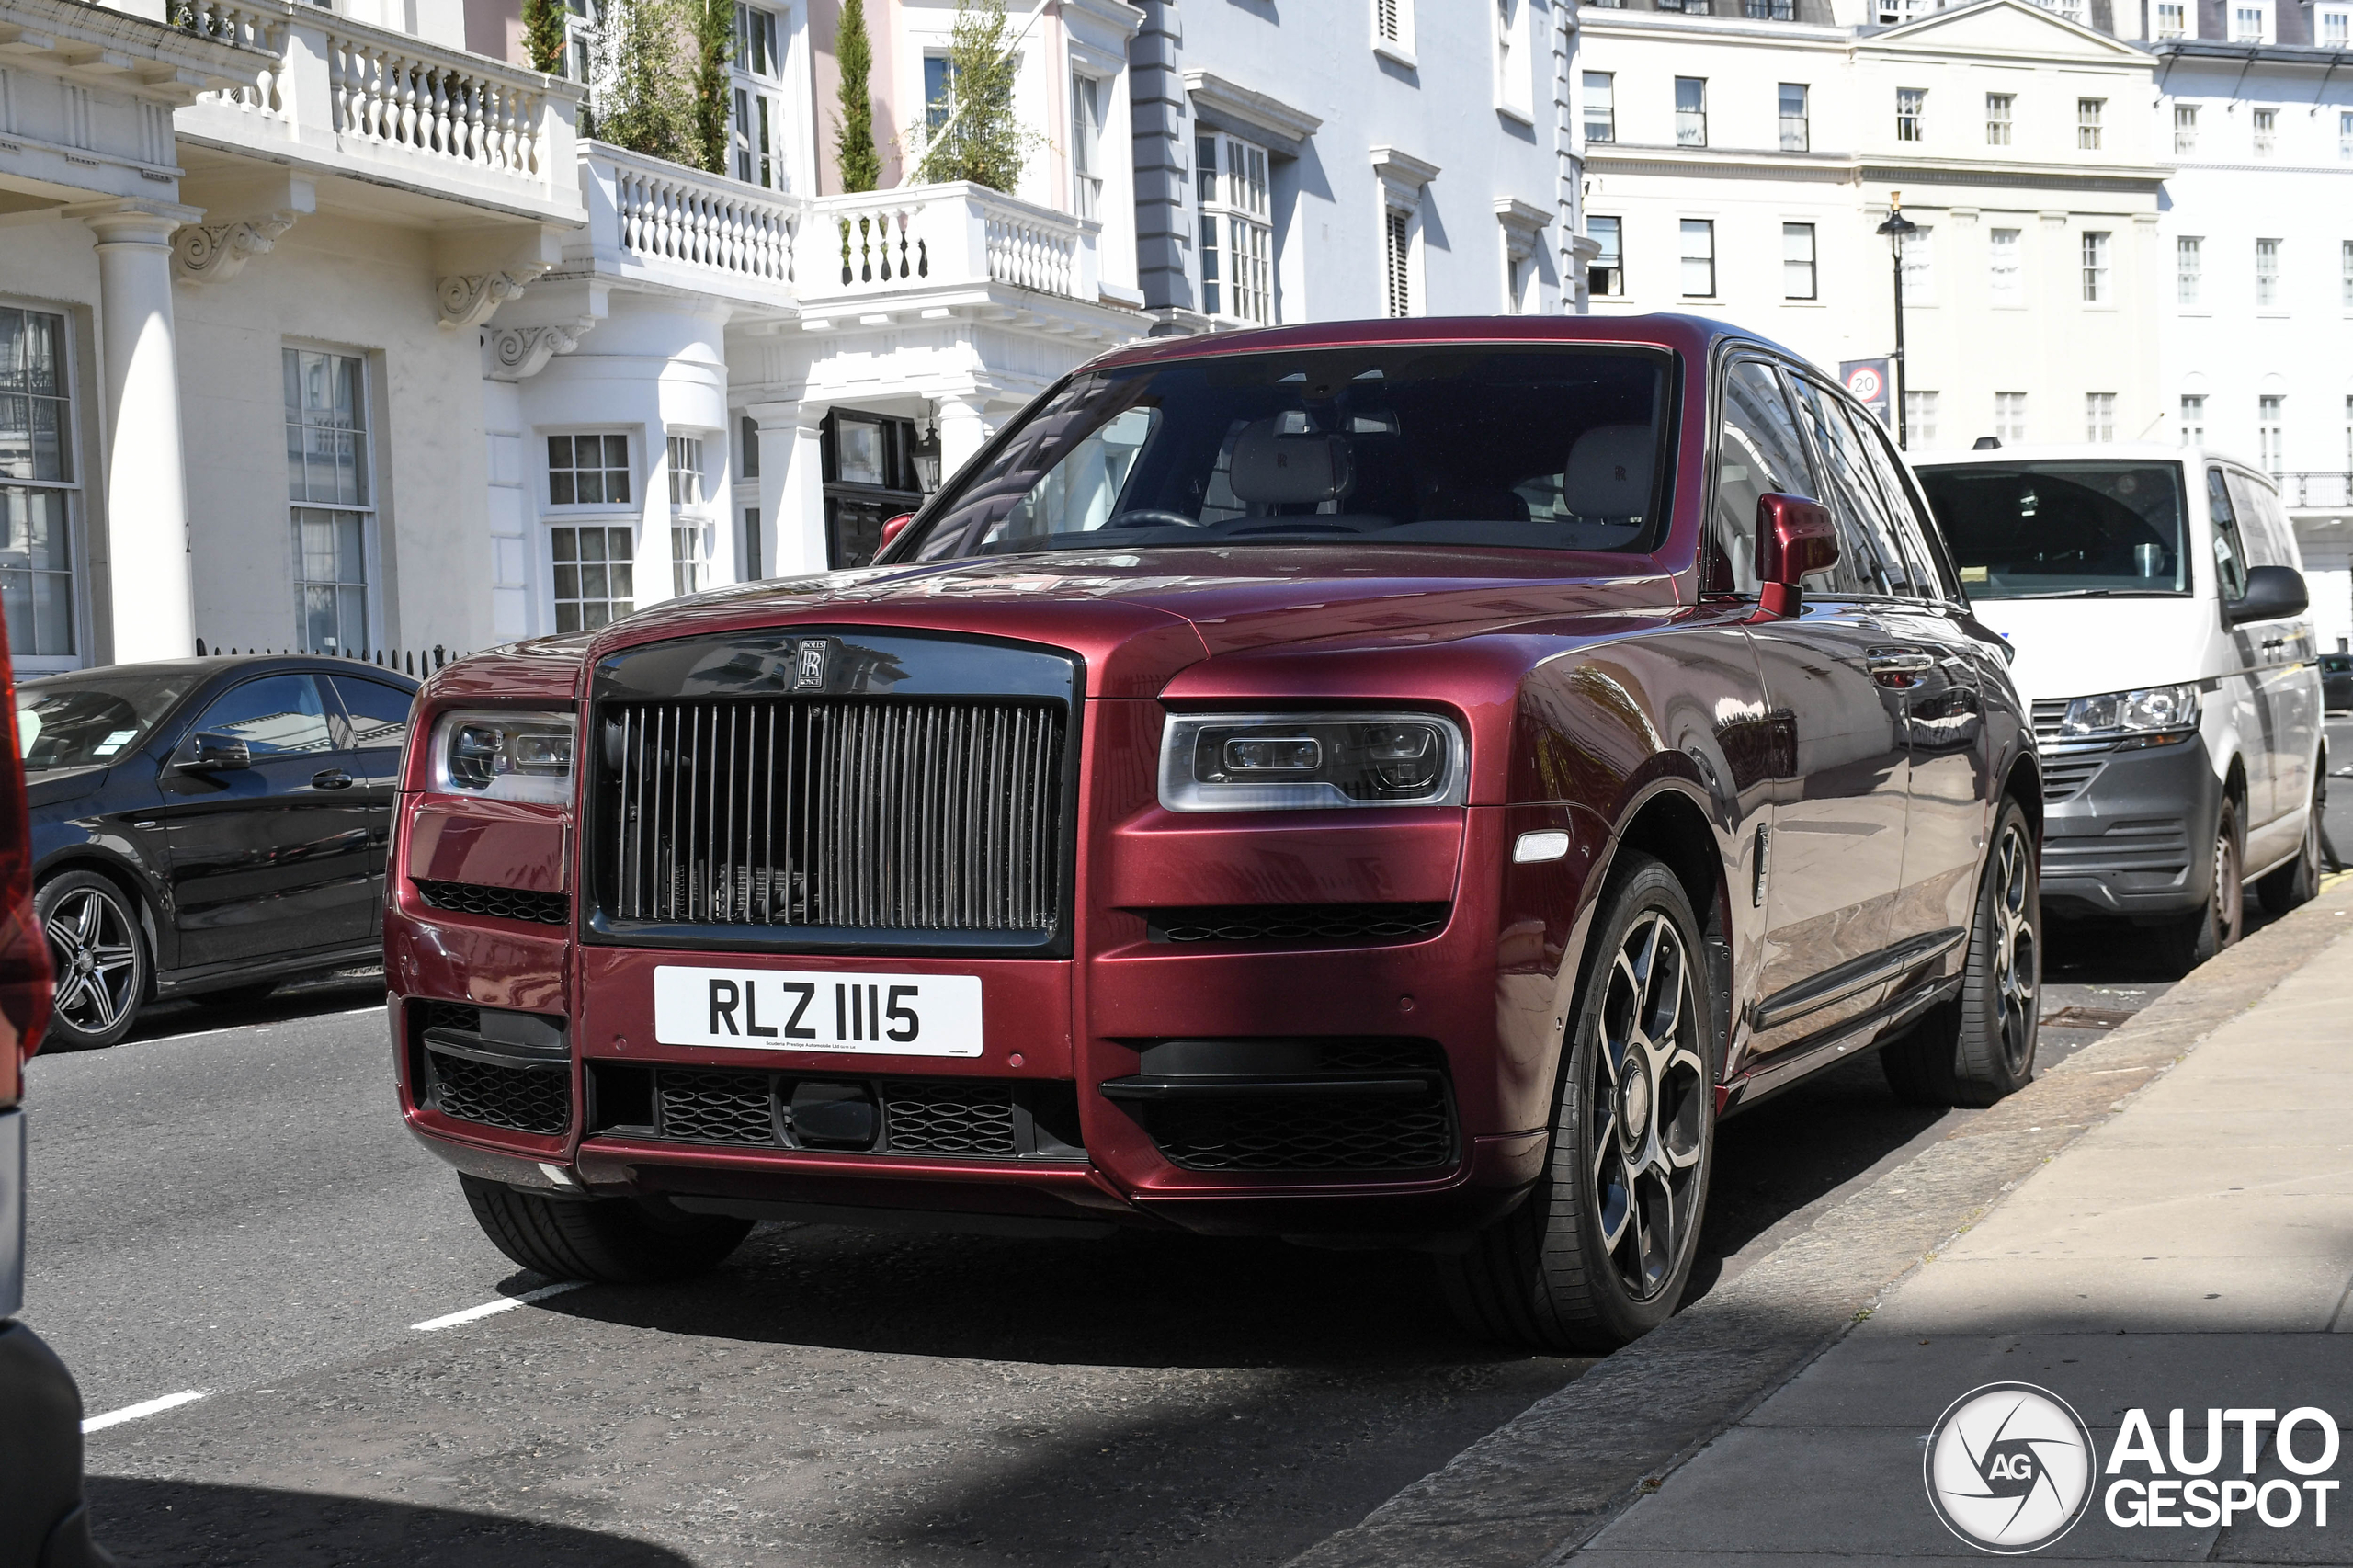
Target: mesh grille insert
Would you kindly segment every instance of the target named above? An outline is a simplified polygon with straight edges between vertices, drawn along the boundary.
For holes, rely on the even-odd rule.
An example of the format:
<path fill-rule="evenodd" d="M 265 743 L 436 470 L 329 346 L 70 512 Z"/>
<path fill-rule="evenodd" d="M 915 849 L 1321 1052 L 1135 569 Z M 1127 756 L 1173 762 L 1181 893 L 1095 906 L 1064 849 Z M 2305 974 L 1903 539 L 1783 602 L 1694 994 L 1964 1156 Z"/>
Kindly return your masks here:
<path fill-rule="evenodd" d="M 892 1082 L 883 1084 L 884 1146 L 892 1153 L 962 1154 L 1009 1158 L 1017 1153 L 1012 1097 L 1007 1085 L 1000 1084 L 942 1080 Z"/>
<path fill-rule="evenodd" d="M 1153 942 L 1316 943 L 1321 942 L 1388 943 L 1418 940 L 1442 930 L 1450 915 L 1450 905 L 1443 903 L 1352 903 L 1167 908 L 1142 910 Z"/>
<path fill-rule="evenodd" d="M 1305 1096 L 1183 1101 L 1146 1108 L 1145 1120 L 1153 1140 L 1172 1163 L 1191 1170 L 1267 1173 L 1363 1172 L 1417 1170 L 1446 1165 L 1454 1158 L 1451 1120 L 1443 1095 L 1435 1089 L 1427 1100 L 1355 1099 Z"/>
<path fill-rule="evenodd" d="M 535 1134 L 558 1135 L 566 1131 L 570 1110 L 570 1074 L 566 1067 L 503 1067 L 428 1049 L 435 1086 L 435 1107 L 450 1118 Z"/>
<path fill-rule="evenodd" d="M 483 884 L 413 879 L 421 898 L 431 907 L 454 912 L 552 926 L 568 925 L 570 917 L 570 903 L 567 894 L 489 886 Z"/>
<path fill-rule="evenodd" d="M 777 1142 L 772 1108 L 774 1076 L 764 1073 L 664 1069 L 657 1074 L 660 1137 L 670 1140 L 745 1144 L 774 1145 Z"/>

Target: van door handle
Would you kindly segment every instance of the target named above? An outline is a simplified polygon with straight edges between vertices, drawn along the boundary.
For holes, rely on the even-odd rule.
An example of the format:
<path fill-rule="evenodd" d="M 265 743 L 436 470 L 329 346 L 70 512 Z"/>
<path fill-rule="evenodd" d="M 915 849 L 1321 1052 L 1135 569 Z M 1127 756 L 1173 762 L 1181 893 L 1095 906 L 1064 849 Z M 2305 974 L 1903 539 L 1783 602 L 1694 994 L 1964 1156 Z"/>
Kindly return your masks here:
<path fill-rule="evenodd" d="M 330 769 L 315 773 L 311 779 L 313 787 L 323 790 L 338 790 L 350 787 L 354 781 L 350 775 L 341 769 Z"/>

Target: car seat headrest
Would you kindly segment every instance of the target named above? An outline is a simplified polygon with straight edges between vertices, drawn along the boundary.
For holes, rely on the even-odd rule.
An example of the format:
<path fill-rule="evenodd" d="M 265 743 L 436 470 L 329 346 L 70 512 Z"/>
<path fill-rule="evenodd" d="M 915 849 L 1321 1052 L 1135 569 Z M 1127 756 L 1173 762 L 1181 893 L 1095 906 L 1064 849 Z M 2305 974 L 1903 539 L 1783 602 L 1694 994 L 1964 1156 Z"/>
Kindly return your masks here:
<path fill-rule="evenodd" d="M 1256 504 L 1310 504 L 1339 499 L 1349 487 L 1353 473 L 1345 437 L 1314 432 L 1303 415 L 1294 412 L 1253 421 L 1239 433 L 1231 455 L 1228 483 L 1237 500 Z"/>
<path fill-rule="evenodd" d="M 1647 425 L 1597 426 L 1581 433 L 1571 449 L 1563 477 L 1563 505 L 1578 517 L 1587 518 L 1624 518 L 1648 516 L 1654 463 L 1653 429 Z"/>

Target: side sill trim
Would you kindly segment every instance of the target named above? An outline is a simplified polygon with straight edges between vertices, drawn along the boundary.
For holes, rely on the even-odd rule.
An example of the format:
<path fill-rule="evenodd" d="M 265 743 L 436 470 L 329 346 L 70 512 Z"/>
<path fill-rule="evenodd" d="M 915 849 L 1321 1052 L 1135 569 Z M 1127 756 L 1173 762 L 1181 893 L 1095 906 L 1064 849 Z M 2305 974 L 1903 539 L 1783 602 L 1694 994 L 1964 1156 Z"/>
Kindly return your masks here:
<path fill-rule="evenodd" d="M 1765 998 L 1756 1005 L 1752 1027 L 1760 1031 L 1774 1029 L 1824 1006 L 1836 1004 L 1909 970 L 1942 957 L 1965 940 L 1966 931 L 1956 927 L 1927 934 L 1817 975 Z"/>

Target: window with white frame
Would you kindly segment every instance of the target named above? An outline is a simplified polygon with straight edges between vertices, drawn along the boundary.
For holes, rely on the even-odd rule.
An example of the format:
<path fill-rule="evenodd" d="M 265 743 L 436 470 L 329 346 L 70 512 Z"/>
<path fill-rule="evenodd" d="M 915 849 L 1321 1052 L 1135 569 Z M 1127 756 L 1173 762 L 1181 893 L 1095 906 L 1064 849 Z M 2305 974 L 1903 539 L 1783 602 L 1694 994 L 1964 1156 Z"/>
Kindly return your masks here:
<path fill-rule="evenodd" d="M 1680 220 L 1680 271 L 1681 293 L 1686 298 L 1712 298 L 1716 291 L 1714 235 L 1713 220 Z"/>
<path fill-rule="evenodd" d="M 2104 232 L 2086 232 L 2080 237 L 2081 298 L 2086 302 L 2109 303 L 2111 298 L 2109 272 L 2110 235 Z"/>
<path fill-rule="evenodd" d="M 2187 36 L 2185 0 L 2159 0 L 2156 9 L 2156 36 L 2160 39 L 2173 39 Z"/>
<path fill-rule="evenodd" d="M 2180 444 L 2184 446 L 2202 445 L 2205 438 L 2205 421 L 2206 397 L 2202 394 L 2183 394 L 2178 401 L 2178 417 Z"/>
<path fill-rule="evenodd" d="M 2341 161 L 2353 161 L 2353 111 L 2340 111 L 2338 124 L 2338 155 Z"/>
<path fill-rule="evenodd" d="M 1907 390 L 1904 394 L 1905 426 L 1908 441 L 1913 447 L 1927 447 L 1936 444 L 1938 430 L 1937 423 L 1938 394 L 1936 391 Z"/>
<path fill-rule="evenodd" d="M 2274 238 L 2258 238 L 2256 242 L 2255 293 L 2257 309 L 2274 308 L 2279 304 L 2279 288 L 2280 240 Z"/>
<path fill-rule="evenodd" d="M 1608 143 L 1615 142 L 1614 89 L 1614 75 L 1610 73 L 1586 71 L 1582 76 L 1585 137 L 1588 143 Z"/>
<path fill-rule="evenodd" d="M 2086 441 L 2097 443 L 2111 443 L 2115 437 L 2115 413 L 2116 394 L 2109 392 L 2090 392 L 2086 394 Z"/>
<path fill-rule="evenodd" d="M 1674 82 L 1676 138 L 1677 145 L 1704 147 L 1708 144 L 1706 96 L 1707 80 L 1694 77 L 1677 77 Z"/>
<path fill-rule="evenodd" d="M 552 601 L 557 632 L 595 630 L 631 614 L 634 609 L 632 528 L 625 524 L 561 524 L 550 528 Z"/>
<path fill-rule="evenodd" d="M 373 512 L 365 364 L 358 357 L 288 347 L 282 350 L 290 493 L 295 556 L 298 638 L 305 651 L 347 653 L 365 649 L 369 642 L 368 552 Z"/>
<path fill-rule="evenodd" d="M 2234 42 L 2260 43 L 2265 41 L 2264 12 L 2260 6 L 2236 6 L 2232 10 L 2231 40 Z"/>
<path fill-rule="evenodd" d="M 1104 82 L 1097 77 L 1074 74 L 1072 80 L 1071 133 L 1070 160 L 1073 187 L 1073 210 L 1076 216 L 1087 219 L 1099 218 L 1103 186 L 1101 143 L 1108 89 Z"/>
<path fill-rule="evenodd" d="M 1785 152 L 1802 153 L 1810 151 L 1810 88 L 1804 84 L 1780 83 L 1779 86 L 1779 126 L 1780 149 Z"/>
<path fill-rule="evenodd" d="M 1532 118 L 1532 47 L 1528 36 L 1529 17 L 1528 0 L 1494 0 L 1495 10 L 1495 106 L 1517 119 L 1527 119 Z"/>
<path fill-rule="evenodd" d="M 1586 233 L 1598 248 L 1587 266 L 1588 290 L 1591 297 L 1622 297 L 1625 291 L 1625 276 L 1622 251 L 1622 220 L 1618 217 L 1587 214 Z"/>
<path fill-rule="evenodd" d="M 74 535 L 81 492 L 74 463 L 70 341 L 63 315 L 0 306 L 0 597 L 5 599 L 10 653 L 18 660 L 71 660 L 75 653 Z"/>
<path fill-rule="evenodd" d="M 2316 21 L 2319 43 L 2324 47 L 2343 50 L 2353 44 L 2353 14 L 2343 8 L 2323 8 L 2317 13 Z"/>
<path fill-rule="evenodd" d="M 2103 124 L 2105 99 L 2079 97 L 2077 101 L 2077 150 L 2101 150 L 2103 145 Z"/>
<path fill-rule="evenodd" d="M 700 509 L 704 498 L 702 442 L 699 437 L 673 435 L 666 441 L 666 471 L 670 510 L 674 595 L 697 593 L 706 585 L 707 559 L 703 545 L 705 529 Z"/>
<path fill-rule="evenodd" d="M 733 114 L 732 135 L 735 178 L 747 183 L 776 189 L 789 188 L 790 181 L 780 142 L 785 125 L 780 85 L 784 64 L 779 55 L 777 13 L 741 3 L 735 6 L 736 33 L 734 53 L 729 63 Z"/>
<path fill-rule="evenodd" d="M 2183 306 L 2195 306 L 2200 303 L 2202 278 L 2202 238 L 2198 236 L 2178 236 L 2177 240 L 2177 303 Z"/>
<path fill-rule="evenodd" d="M 595 61 L 594 47 L 597 25 L 597 8 L 588 0 L 565 0 L 565 44 L 563 70 L 558 74 L 586 87 L 595 80 Z M 579 132 L 583 137 L 595 135 L 591 107 L 584 104 L 580 117 Z"/>
<path fill-rule="evenodd" d="M 1370 0 L 1372 9 L 1373 40 L 1376 49 L 1410 55 L 1414 47 L 1415 18 L 1414 12 L 1415 0 Z"/>
<path fill-rule="evenodd" d="M 1936 301 L 1936 288 L 1934 244 L 1935 229 L 1927 225 L 1918 225 L 1901 238 L 1901 272 L 1903 299 L 1906 307 L 1933 305 Z"/>
<path fill-rule="evenodd" d="M 1900 142 L 1917 142 L 1925 140 L 1925 108 L 1927 89 L 1900 87 L 1896 91 L 1895 137 Z"/>
<path fill-rule="evenodd" d="M 1987 145 L 2005 146 L 2012 144 L 2015 100 L 2015 95 L 2007 93 L 1987 93 L 1985 97 L 1985 138 Z"/>
<path fill-rule="evenodd" d="M 613 433 L 576 433 L 548 436 L 548 502 L 552 506 L 628 505 L 632 497 L 628 437 Z"/>
<path fill-rule="evenodd" d="M 2028 394 L 2022 392 L 1997 392 L 1995 395 L 1995 436 L 2006 445 L 2022 444 L 2027 438 Z"/>
<path fill-rule="evenodd" d="M 944 54 L 928 54 L 924 58 L 926 125 L 927 130 L 936 132 L 948 123 L 952 115 L 954 89 L 950 60 Z"/>
<path fill-rule="evenodd" d="M 2173 150 L 2177 156 L 2195 153 L 2198 142 L 2198 106 L 2177 104 L 2173 110 Z"/>
<path fill-rule="evenodd" d="M 2257 156 L 2269 157 L 2276 152 L 2277 137 L 2277 110 L 2273 108 L 2254 108 L 2250 115 L 2253 148 Z"/>
<path fill-rule="evenodd" d="M 748 414 L 739 416 L 739 439 L 740 450 L 736 472 L 739 480 L 753 480 L 760 477 L 759 443 L 759 428 L 756 419 Z"/>
<path fill-rule="evenodd" d="M 1989 229 L 1989 301 L 1995 306 L 2018 307 L 2025 304 L 2021 265 L 2022 232 L 2016 228 L 1997 228 Z"/>
<path fill-rule="evenodd" d="M 2283 472 L 2284 425 L 2284 396 L 2267 394 L 2258 397 L 2258 449 L 2259 460 L 2265 472 L 2276 478 Z"/>
<path fill-rule="evenodd" d="M 1264 326 L 1274 323 L 1271 285 L 1274 246 L 1269 214 L 1268 156 L 1264 148 L 1222 133 L 1204 133 L 1196 138 L 1196 172 L 1204 312 L 1209 314 Z"/>
<path fill-rule="evenodd" d="M 1784 298 L 1793 300 L 1813 300 L 1818 298 L 1815 224 L 1786 222 L 1782 226 L 1784 259 L 1783 266 Z"/>
<path fill-rule="evenodd" d="M 1396 319 L 1415 314 L 1412 265 L 1414 215 L 1404 208 L 1392 205 L 1384 207 L 1383 238 L 1385 305 L 1386 314 Z"/>
<path fill-rule="evenodd" d="M 1507 227 L 1504 229 L 1504 312 L 1518 314 L 1536 314 L 1540 304 L 1536 259 L 1536 235 L 1525 230 Z"/>

